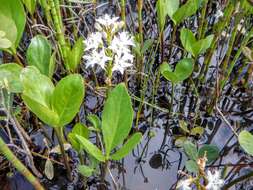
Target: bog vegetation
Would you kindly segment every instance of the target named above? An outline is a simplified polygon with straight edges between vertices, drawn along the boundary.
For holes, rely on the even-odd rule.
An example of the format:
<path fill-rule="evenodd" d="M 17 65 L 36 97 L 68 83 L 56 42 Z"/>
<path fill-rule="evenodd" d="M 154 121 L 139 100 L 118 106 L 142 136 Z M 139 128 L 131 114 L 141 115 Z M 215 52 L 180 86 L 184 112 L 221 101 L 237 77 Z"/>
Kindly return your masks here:
<path fill-rule="evenodd" d="M 155 155 L 149 162 L 158 165 L 153 167 L 159 170 L 170 170 L 169 156 L 178 166 L 174 173 L 176 178 L 173 184 L 167 184 L 167 189 L 199 190 L 240 189 L 252 188 L 253 144 L 252 124 L 253 94 L 253 54 L 252 50 L 253 28 L 252 22 L 253 4 L 251 0 L 140 0 L 130 1 L 126 0 L 106 1 L 83 0 L 0 0 L 0 106 L 1 110 L 0 147 L 0 186 L 7 189 L 9 175 L 21 174 L 36 190 L 50 189 L 55 185 L 60 189 L 130 189 L 123 179 L 130 166 L 123 163 L 128 159 L 134 159 L 136 165 L 141 167 L 146 161 L 149 147 L 157 147 L 151 140 L 156 138 L 157 127 L 163 132 Z M 222 104 L 232 97 L 238 107 L 235 112 Z M 222 142 L 213 141 L 221 134 L 221 127 L 226 128 L 230 135 L 223 137 Z M 204 123 L 208 118 L 211 125 L 219 121 L 223 124 L 209 130 Z M 180 156 L 178 160 L 170 155 L 170 151 L 178 152 Z M 230 154 L 234 159 L 224 163 L 223 158 Z M 54 184 L 57 179 L 66 179 L 62 183 Z M 94 103 L 91 98 L 96 99 L 95 106 L 89 105 Z M 236 120 L 231 115 L 241 116 Z M 162 121 L 161 125 L 156 123 Z"/>

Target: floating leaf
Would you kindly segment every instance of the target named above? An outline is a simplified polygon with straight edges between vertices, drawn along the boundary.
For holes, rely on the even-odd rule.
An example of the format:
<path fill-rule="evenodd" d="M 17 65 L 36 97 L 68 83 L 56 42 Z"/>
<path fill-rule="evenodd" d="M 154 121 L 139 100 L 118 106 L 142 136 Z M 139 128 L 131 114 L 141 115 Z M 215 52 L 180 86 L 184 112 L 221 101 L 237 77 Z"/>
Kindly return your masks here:
<path fill-rule="evenodd" d="M 253 136 L 250 132 L 243 130 L 245 131 L 243 131 L 240 133 L 238 139 L 239 137 L 239 142 L 240 146 L 244 149 L 246 153 L 251 154 L 249 155 L 253 156 Z"/>
<path fill-rule="evenodd" d="M 105 144 L 106 151 L 106 155 L 108 158 L 110 153 L 113 148 L 114 148 L 118 145 L 123 143 L 123 141 L 128 135 L 130 131 L 132 126 L 133 116 L 133 111 L 130 97 L 126 88 L 124 84 L 122 83 L 118 85 L 109 93 L 108 98 L 106 101 L 102 115 L 102 131 Z"/>
<path fill-rule="evenodd" d="M 22 84 L 20 80 L 20 74 L 22 70 L 22 67 L 19 65 L 15 63 L 5 63 L 0 65 L 0 83 L 4 84 L 4 80 L 7 80 L 8 84 L 9 91 L 14 93 L 18 93 L 22 92 Z"/>

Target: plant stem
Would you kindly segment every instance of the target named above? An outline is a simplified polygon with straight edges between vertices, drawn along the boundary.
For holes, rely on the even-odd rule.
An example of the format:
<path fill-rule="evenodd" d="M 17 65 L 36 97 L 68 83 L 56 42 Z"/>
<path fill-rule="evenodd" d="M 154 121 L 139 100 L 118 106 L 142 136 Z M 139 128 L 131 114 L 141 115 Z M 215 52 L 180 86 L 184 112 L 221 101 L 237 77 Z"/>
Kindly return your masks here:
<path fill-rule="evenodd" d="M 171 41 L 169 51 L 169 57 L 170 59 L 172 55 L 173 45 L 174 42 L 176 37 L 177 25 L 174 25 L 173 30 Z"/>
<path fill-rule="evenodd" d="M 250 178 L 253 177 L 253 171 L 249 172 L 249 173 L 239 177 L 225 185 L 226 186 L 223 186 L 222 190 L 226 190 L 233 186 L 234 185 L 242 181 Z"/>
<path fill-rule="evenodd" d="M 206 17 L 207 6 L 208 4 L 208 0 L 205 0 L 203 3 L 204 5 L 201 11 L 200 24 L 199 23 L 198 34 L 198 39 L 200 40 L 205 33 L 205 30 L 204 25 L 206 24 L 204 24 L 206 21 L 205 17 Z"/>
<path fill-rule="evenodd" d="M 12 163 L 15 168 L 33 185 L 36 190 L 44 190 L 44 189 L 36 177 L 33 176 L 33 175 L 23 164 L 12 152 L 5 143 L 1 137 L 0 138 L 0 152 L 6 157 L 8 161 Z"/>
<path fill-rule="evenodd" d="M 59 1 L 57 0 L 49 0 L 49 4 L 51 11 L 52 16 L 54 25 L 56 31 L 57 37 L 57 41 L 58 39 L 61 54 L 65 65 L 68 71 L 69 69 L 67 62 L 67 45 L 64 36 L 63 30 L 63 26 L 60 12 Z"/>
<path fill-rule="evenodd" d="M 67 170 L 67 176 L 70 181 L 72 181 L 71 172 L 70 166 L 68 161 L 67 156 L 65 152 L 64 143 L 63 128 L 61 127 L 55 127 L 55 133 L 57 137 L 61 152 L 63 156 L 65 166 Z"/>
<path fill-rule="evenodd" d="M 121 0 L 121 18 L 124 23 L 124 30 L 126 27 L 126 4 L 125 0 Z"/>
<path fill-rule="evenodd" d="M 13 56 L 15 60 L 19 65 L 23 67 L 23 64 L 20 59 L 16 53 L 13 53 Z"/>
<path fill-rule="evenodd" d="M 143 4 L 143 0 L 138 0 L 138 7 L 137 5 L 138 13 L 138 37 L 140 38 L 138 38 L 140 45 L 140 49 L 144 48 L 143 47 L 143 23 L 142 16 Z M 144 64 L 143 59 L 143 54 L 139 55 L 141 56 L 137 56 L 136 63 L 137 61 L 138 75 L 137 82 L 139 86 L 141 86 L 142 76 L 141 72 L 142 73 Z"/>

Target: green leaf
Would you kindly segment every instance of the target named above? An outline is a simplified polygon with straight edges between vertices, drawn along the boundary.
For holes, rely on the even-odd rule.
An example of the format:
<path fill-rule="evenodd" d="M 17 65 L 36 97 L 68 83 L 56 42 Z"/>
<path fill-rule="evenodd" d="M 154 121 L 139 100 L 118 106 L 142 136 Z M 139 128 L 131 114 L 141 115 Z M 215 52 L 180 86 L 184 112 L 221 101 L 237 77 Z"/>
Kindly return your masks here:
<path fill-rule="evenodd" d="M 183 146 L 184 150 L 187 155 L 189 159 L 196 161 L 198 157 L 198 153 L 196 145 L 195 145 L 189 141 L 186 141 Z"/>
<path fill-rule="evenodd" d="M 194 44 L 193 43 L 192 49 L 193 51 L 193 55 L 196 57 L 201 54 L 205 52 L 211 45 L 214 37 L 214 35 L 210 35 L 208 36 L 204 39 L 202 39 L 198 41 Z"/>
<path fill-rule="evenodd" d="M 79 165 L 78 168 L 79 173 L 86 177 L 89 177 L 93 174 L 94 170 L 93 168 L 85 165 Z"/>
<path fill-rule="evenodd" d="M 105 144 L 106 151 L 106 155 L 108 158 L 110 153 L 113 148 L 114 148 L 118 145 L 123 143 L 123 141 L 128 135 L 130 131 L 132 126 L 133 116 L 133 111 L 130 97 L 126 88 L 124 84 L 122 83 L 118 85 L 109 93 L 108 98 L 106 101 L 102 115 L 102 131 Z"/>
<path fill-rule="evenodd" d="M 52 78 L 55 70 L 55 52 L 51 55 L 49 63 L 49 68 L 48 75 L 51 79 Z"/>
<path fill-rule="evenodd" d="M 26 55 L 28 65 L 32 65 L 37 67 L 39 69 L 40 73 L 46 75 L 50 77 L 50 69 L 52 70 L 52 68 L 50 68 L 51 59 L 51 46 L 47 39 L 43 36 L 41 35 L 37 35 L 32 39 L 30 44 L 27 50 Z"/>
<path fill-rule="evenodd" d="M 187 162 L 186 160 L 185 166 L 188 171 L 194 173 L 198 173 L 198 166 L 196 162 L 197 161 L 189 160 Z"/>
<path fill-rule="evenodd" d="M 148 49 L 152 46 L 153 42 L 153 40 L 152 39 L 148 39 L 144 42 L 143 47 L 140 51 L 141 51 L 141 54 L 145 54 Z"/>
<path fill-rule="evenodd" d="M 180 4 L 179 0 L 167 0 L 166 3 L 166 12 L 170 18 L 173 18 L 173 14 L 178 10 Z"/>
<path fill-rule="evenodd" d="M 217 146 L 213 145 L 204 145 L 199 149 L 198 153 L 198 157 L 200 158 L 204 156 L 204 155 L 206 151 L 207 161 L 208 164 L 212 162 L 219 157 L 219 150 Z"/>
<path fill-rule="evenodd" d="M 81 136 L 77 135 L 76 136 L 78 140 L 86 151 L 95 158 L 100 161 L 103 162 L 105 161 L 105 157 L 102 153 L 100 149 L 99 149 L 88 140 L 85 138 Z"/>
<path fill-rule="evenodd" d="M 77 134 L 85 138 L 88 138 L 89 136 L 89 131 L 87 127 L 83 124 L 82 123 L 79 123 L 75 124 L 75 125 L 72 130 L 72 133 Z"/>
<path fill-rule="evenodd" d="M 192 129 L 190 133 L 190 134 L 194 136 L 199 135 L 201 136 L 201 134 L 202 136 L 205 130 L 203 127 L 196 127 Z"/>
<path fill-rule="evenodd" d="M 183 28 L 180 33 L 180 39 L 182 44 L 185 49 L 186 50 L 190 53 L 195 57 L 199 56 L 198 55 L 203 53 L 210 47 L 214 37 L 214 35 L 210 35 L 205 38 L 198 41 L 196 39 L 194 35 L 191 30 L 184 28 Z"/>
<path fill-rule="evenodd" d="M 111 158 L 111 159 L 115 160 L 119 160 L 123 158 L 131 152 L 129 151 L 132 151 L 136 145 L 140 142 L 142 138 L 142 134 L 140 133 L 136 133 L 129 138 L 129 139 L 117 152 L 110 156 Z"/>
<path fill-rule="evenodd" d="M 243 130 L 245 131 L 243 131 L 240 133 L 238 139 L 239 137 L 239 142 L 240 146 L 244 149 L 244 151 L 252 156 L 253 156 L 253 143 L 252 145 L 253 140 L 253 136 L 250 132 Z"/>
<path fill-rule="evenodd" d="M 82 77 L 78 74 L 73 74 L 67 76 L 60 80 L 60 81 L 56 86 L 54 92 L 52 96 L 52 107 L 54 111 L 58 114 L 59 118 L 58 126 L 61 127 L 67 124 L 72 121 L 76 114 L 78 113 L 84 97 L 84 86 Z"/>
<path fill-rule="evenodd" d="M 164 30 L 165 23 L 167 14 L 166 11 L 166 0 L 158 0 L 156 4 L 157 17 L 158 21 L 159 30 L 160 32 Z"/>
<path fill-rule="evenodd" d="M 81 148 L 80 144 L 76 137 L 76 135 L 79 135 L 85 138 L 89 138 L 89 131 L 87 127 L 81 123 L 77 123 L 77 125 L 76 123 L 72 130 L 68 135 L 68 137 L 73 147 L 76 151 L 80 152 Z"/>
<path fill-rule="evenodd" d="M 12 42 L 5 37 L 6 35 L 6 33 L 5 32 L 0 30 L 0 49 L 7 49 L 11 47 L 12 46 Z"/>
<path fill-rule="evenodd" d="M 6 79 L 8 83 L 8 87 L 10 92 L 17 93 L 23 92 L 22 91 L 22 84 L 19 77 L 21 72 L 22 68 L 21 66 L 15 63 L 7 63 L 5 64 L 1 64 L 0 67 L 0 83 L 4 84 L 4 80 Z"/>
<path fill-rule="evenodd" d="M 196 40 L 194 35 L 191 30 L 184 28 L 182 30 L 181 28 L 180 35 L 180 39 L 182 44 L 185 49 L 186 50 L 191 53 L 192 53 L 192 45 L 196 43 Z"/>
<path fill-rule="evenodd" d="M 68 55 L 67 60 L 68 67 L 73 73 L 76 70 L 81 61 L 81 60 L 84 50 L 83 38 L 81 36 L 76 42 L 71 50 L 68 51 Z"/>
<path fill-rule="evenodd" d="M 21 80 L 23 87 L 23 92 L 22 97 L 27 107 L 34 113 L 44 122 L 52 126 L 55 126 L 58 122 L 59 119 L 57 113 L 52 110 L 51 107 L 51 98 L 53 94 L 54 90 L 54 86 L 50 79 L 44 75 L 40 74 L 39 70 L 35 67 L 33 66 L 29 66 L 22 70 L 21 75 Z"/>
<path fill-rule="evenodd" d="M 185 19 L 188 17 L 189 17 L 195 14 L 200 6 L 202 1 L 203 0 L 188 0 L 187 2 L 178 9 L 177 10 L 173 15 L 172 18 L 173 22 L 178 25 L 179 24 Z"/>
<path fill-rule="evenodd" d="M 98 116 L 94 114 L 91 114 L 87 116 L 87 118 L 92 124 L 95 129 L 99 131 L 101 130 L 101 122 Z"/>
<path fill-rule="evenodd" d="M 187 133 L 190 133 L 189 128 L 188 130 L 187 125 L 185 121 L 181 120 L 179 120 L 179 125 L 182 130 Z"/>
<path fill-rule="evenodd" d="M 164 63 L 162 64 L 160 68 L 161 73 L 166 79 L 171 81 L 171 82 L 175 84 L 181 82 L 186 79 L 192 74 L 193 70 L 193 59 L 187 58 L 181 60 L 177 63 L 174 73 L 172 70 L 169 65 L 170 64 Z"/>
<path fill-rule="evenodd" d="M 15 44 L 17 37 L 17 29 L 14 21 L 10 18 L 5 15 L 3 15 L 0 11 L 0 18 L 1 22 L 0 29 L 1 32 L 4 32 L 4 36 L 2 36 L 2 38 L 6 39 L 11 42 L 11 46 L 6 48 L 5 47 L 1 47 L 2 49 L 6 49 L 9 48 L 15 49 Z"/>
<path fill-rule="evenodd" d="M 33 15 L 35 11 L 36 5 L 36 0 L 22 0 L 27 9 L 31 15 Z"/>
<path fill-rule="evenodd" d="M 13 30 L 9 28 L 5 28 L 5 30 L 2 29 L 2 26 L 7 24 L 5 22 L 10 22 L 11 19 L 15 24 L 15 25 L 17 33 L 16 38 L 14 42 L 10 39 L 7 37 L 13 44 L 13 45 L 12 49 L 15 51 L 22 37 L 25 26 L 26 21 L 26 17 L 24 9 L 22 4 L 20 0 L 0 0 L 0 11 L 1 15 L 3 15 L 8 18 L 8 21 L 6 21 L 6 18 L 3 22 L 2 18 L 1 21 L 0 30 L 6 32 L 6 35 L 12 35 L 11 33 L 15 34 L 15 30 L 11 31 Z"/>

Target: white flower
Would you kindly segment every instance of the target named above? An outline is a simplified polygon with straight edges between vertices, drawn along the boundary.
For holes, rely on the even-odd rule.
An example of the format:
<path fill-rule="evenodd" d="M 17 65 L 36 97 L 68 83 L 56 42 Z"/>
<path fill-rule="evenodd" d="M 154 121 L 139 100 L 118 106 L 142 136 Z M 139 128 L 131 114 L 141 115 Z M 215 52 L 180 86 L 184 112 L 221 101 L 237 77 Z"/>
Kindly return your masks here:
<path fill-rule="evenodd" d="M 114 37 L 110 46 L 109 45 L 109 49 L 114 53 L 114 60 L 113 71 L 119 71 L 123 74 L 125 69 L 128 67 L 131 67 L 133 63 L 133 59 L 134 57 L 131 53 L 130 46 L 134 46 L 134 42 L 133 39 L 128 32 L 120 32 L 118 36 L 114 36 Z"/>
<path fill-rule="evenodd" d="M 112 33 L 114 33 L 118 31 L 119 29 L 123 27 L 124 23 L 122 21 L 118 21 L 119 19 L 119 17 L 112 17 L 107 14 L 104 15 L 104 16 L 97 19 L 96 20 L 95 28 L 99 31 L 103 31 L 103 29 L 108 30 Z M 104 35 L 106 34 L 105 32 Z"/>
<path fill-rule="evenodd" d="M 219 18 L 224 16 L 224 13 L 219 9 L 218 9 L 215 15 L 216 19 L 220 19 Z"/>
<path fill-rule="evenodd" d="M 84 42 L 85 46 L 85 51 L 87 51 L 93 49 L 98 49 L 102 44 L 103 46 L 103 42 L 102 35 L 100 32 L 94 32 L 96 33 L 92 33 Z"/>
<path fill-rule="evenodd" d="M 225 180 L 221 179 L 221 175 L 219 171 L 215 171 L 214 174 L 210 171 L 207 171 L 208 186 L 207 184 L 206 189 L 209 190 L 220 190 L 224 183 L 224 181 Z"/>
<path fill-rule="evenodd" d="M 116 53 L 120 51 L 123 52 L 130 52 L 130 50 L 129 46 L 135 46 L 133 38 L 132 38 L 128 32 L 120 32 L 118 36 L 114 36 L 114 37 L 110 46 L 109 47 L 112 51 Z"/>
<path fill-rule="evenodd" d="M 101 48 L 101 50 L 95 50 L 91 51 L 91 53 L 87 55 L 83 56 L 83 57 L 86 61 L 86 67 L 93 67 L 97 64 L 98 65 L 105 70 L 106 63 L 111 60 L 113 59 L 109 57 L 105 54 L 105 52 L 104 48 Z"/>
<path fill-rule="evenodd" d="M 192 178 L 191 178 L 184 180 L 180 181 L 177 187 L 178 188 L 180 188 L 182 190 L 192 190 L 191 186 L 192 182 Z"/>
<path fill-rule="evenodd" d="M 112 71 L 118 71 L 122 73 L 120 74 L 123 74 L 125 69 L 132 66 L 133 60 L 133 55 L 126 53 L 125 54 L 121 54 L 121 55 L 116 54 L 114 57 L 114 62 L 113 66 Z"/>

